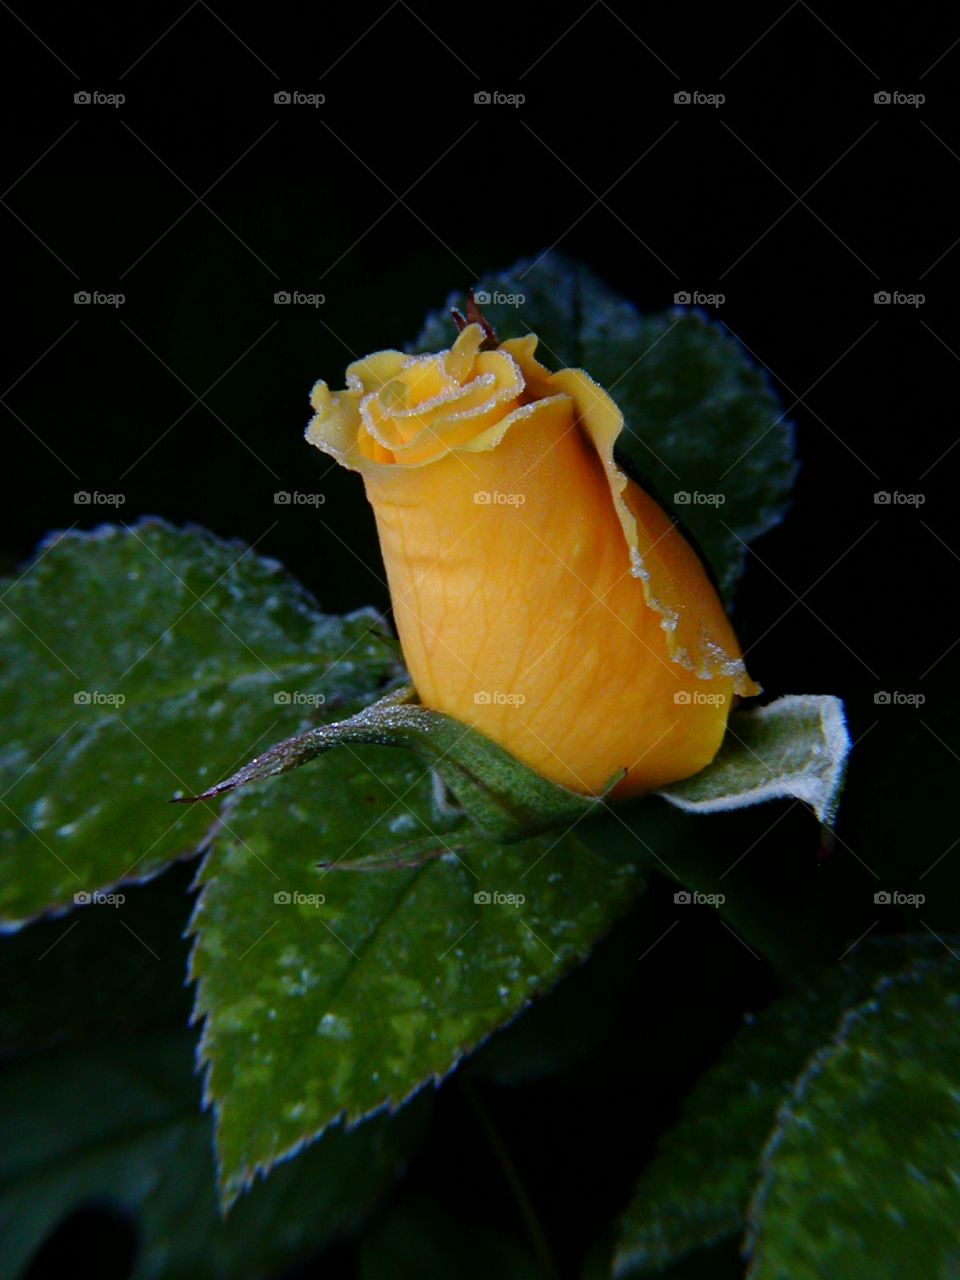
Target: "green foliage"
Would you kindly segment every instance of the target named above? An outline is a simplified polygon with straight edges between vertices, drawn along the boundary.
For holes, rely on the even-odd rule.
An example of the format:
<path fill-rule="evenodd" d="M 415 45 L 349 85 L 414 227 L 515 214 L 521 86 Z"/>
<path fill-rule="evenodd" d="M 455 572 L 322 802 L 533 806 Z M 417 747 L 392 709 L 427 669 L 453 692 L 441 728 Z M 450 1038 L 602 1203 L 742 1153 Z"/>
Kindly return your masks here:
<path fill-rule="evenodd" d="M 833 1042 L 817 1054 L 784 1103 L 764 1159 L 764 1174 L 751 1207 L 751 1278 L 766 1280 L 787 1276 L 794 1280 L 859 1280 L 865 1273 L 882 1280 L 917 1274 L 948 1280 L 960 1273 L 960 979 L 960 963 L 949 957 L 933 966 L 921 966 L 880 982 L 873 997 L 847 1014 Z"/>
<path fill-rule="evenodd" d="M 861 1004 L 887 977 L 946 954 L 938 941 L 929 936 L 913 939 L 885 939 L 861 945 L 845 963 L 825 970 L 796 993 L 783 998 L 748 1023 L 687 1098 L 680 1121 L 665 1138 L 655 1159 L 647 1167 L 623 1219 L 613 1267 L 616 1277 L 651 1274 L 705 1246 L 740 1235 L 746 1225 L 748 1206 L 758 1179 L 763 1152 L 777 1120 L 777 1114 L 811 1056 L 832 1038 L 846 1011 Z M 820 1217 L 842 1209 L 828 1209 L 833 1197 L 843 1191 L 844 1169 L 830 1169 L 827 1155 L 819 1182 L 824 1199 L 817 1203 Z M 876 1114 L 885 1142 L 897 1143 L 901 1117 L 895 1105 L 884 1115 Z M 911 1049 L 921 1076 L 930 1069 L 934 1042 L 919 1038 Z M 807 1134 L 812 1146 L 830 1139 L 816 1127 Z M 848 1129 L 845 1122 L 831 1138 L 836 1143 Z M 789 1269 L 768 1274 L 801 1275 Z"/>
<path fill-rule="evenodd" d="M 340 745 L 369 743 L 413 749 L 428 768 L 434 769 L 464 812 L 468 813 L 483 833 L 495 841 L 510 842 L 580 820 L 598 807 L 601 801 L 575 792 L 540 776 L 493 741 L 453 718 L 419 705 L 413 686 L 404 686 L 348 719 L 312 729 L 275 745 L 198 799 L 205 798 L 293 770 Z"/>
<path fill-rule="evenodd" d="M 98 1199 L 135 1212 L 142 1236 L 136 1279 L 251 1277 L 275 1272 L 357 1226 L 418 1148 L 434 1088 L 476 1049 L 475 1076 L 506 1092 L 586 1069 L 632 988 L 636 937 L 622 929 L 590 964 L 572 973 L 631 907 L 653 865 L 693 889 L 714 888 L 725 873 L 717 858 L 709 814 L 776 798 L 799 799 L 832 824 L 849 743 L 838 699 L 796 696 L 736 713 L 714 765 L 655 799 L 622 808 L 547 784 L 479 734 L 417 705 L 403 691 L 398 652 L 371 611 L 331 618 L 277 565 L 211 534 L 152 521 L 53 539 L 7 592 L 0 620 L 0 699 L 6 730 L 0 761 L 0 917 L 21 931 L 0 941 L 3 986 L 0 1104 L 13 1120 L 0 1164 L 0 1270 L 15 1277 L 65 1213 Z M 802 976 L 737 1035 L 692 1091 L 678 1123 L 645 1168 L 614 1247 L 613 1274 L 727 1275 L 749 1217 L 755 1276 L 905 1274 L 903 1241 L 927 1238 L 938 1276 L 958 1272 L 947 1224 L 956 1218 L 956 973 L 932 934 L 923 940 L 863 942 L 843 964 Z M 525 294 L 524 305 L 485 307 L 502 337 L 535 331 L 547 365 L 584 367 L 624 409 L 621 460 L 684 522 L 730 598 L 749 542 L 781 519 L 793 476 L 792 439 L 765 381 L 730 335 L 692 311 L 645 318 L 583 268 L 552 255 L 484 279 L 486 289 Z M 394 1203 L 368 1233 L 359 1258 L 361 1276 L 539 1275 L 534 1249 L 498 1231 L 484 1231 L 471 1204 L 438 1227 L 433 1209 L 416 1193 Z M 756 885 L 718 908 L 753 958 L 788 974 L 795 938 Z M 453 329 L 440 313 L 428 320 L 419 349 L 448 347 Z M 610 1274 L 609 1214 L 588 1272 Z M 532 1000 L 570 973 L 557 998 L 514 1027 Z M 186 857 L 204 852 L 190 924 Z M 185 965 L 195 986 L 199 1049 L 189 1031 Z M 657 1032 L 644 1005 L 629 1011 L 655 1053 Z M 659 930 L 663 913 L 652 892 L 641 905 Z"/>
<path fill-rule="evenodd" d="M 225 1221 L 218 1212 L 209 1117 L 200 1111 L 200 1085 L 194 1073 L 192 1037 L 181 1031 L 110 1040 L 104 1047 L 34 1053 L 0 1071 L 0 1103 L 7 1117 L 0 1163 L 0 1274 L 14 1277 L 50 1229 L 71 1210 L 86 1203 L 108 1203 L 136 1212 L 142 1239 L 133 1280 L 245 1280 L 282 1267 L 352 1227 L 396 1177 L 419 1138 L 426 1116 L 419 1105 L 394 1118 L 380 1118 L 350 1133 L 335 1128 L 324 1142 L 277 1170 L 269 1182 L 258 1185 Z"/>
<path fill-rule="evenodd" d="M 713 763 L 693 777 L 671 785 L 660 791 L 664 798 L 689 812 L 714 813 L 790 796 L 807 803 L 822 823 L 831 824 L 836 813 L 850 742 L 841 701 L 831 696 L 789 695 L 762 707 L 741 709 L 731 716 L 724 741 Z"/>
<path fill-rule="evenodd" d="M 438 1221 L 434 1207 L 428 1202 L 411 1199 L 400 1204 L 373 1227 L 362 1247 L 359 1280 L 448 1280 L 455 1275 L 460 1280 L 488 1280 L 495 1276 L 510 1280 L 541 1280 L 543 1273 L 527 1250 L 512 1240 L 489 1230 L 479 1218 L 469 1219 L 445 1215 Z"/>
<path fill-rule="evenodd" d="M 763 376 L 730 333 L 693 310 L 646 317 L 581 265 L 551 253 L 484 276 L 476 287 L 491 295 L 524 295 L 523 305 L 484 303 L 483 310 L 501 339 L 533 332 L 540 338 L 539 357 L 549 368 L 580 367 L 613 396 L 623 413 L 627 429 L 617 447 L 622 460 L 681 522 L 700 549 L 728 597 L 741 574 L 747 544 L 780 521 L 786 507 L 795 472 L 792 432 Z M 448 308 L 430 316 L 414 347 L 418 351 L 440 350 L 450 345 L 451 327 Z M 447 305 L 464 307 L 464 294 L 452 294 Z"/>
<path fill-rule="evenodd" d="M 262 741 L 303 726 L 305 702 L 275 702 L 275 694 L 308 696 L 329 711 L 369 695 L 393 668 L 393 649 L 371 631 L 376 619 L 368 612 L 345 619 L 321 616 L 308 595 L 273 562 L 200 530 L 179 531 L 153 519 L 128 529 L 104 526 L 93 534 L 70 534 L 47 542 L 34 566 L 8 589 L 0 616 L 0 707 L 5 727 L 0 772 L 5 821 L 0 829 L 0 917 L 15 923 L 73 903 L 76 896 L 152 875 L 175 858 L 196 852 L 217 815 L 216 807 L 170 808 L 165 802 L 178 790 L 195 791 L 229 771 Z"/>
<path fill-rule="evenodd" d="M 550 835 L 504 847 L 476 840 L 473 827 L 438 810 L 428 772 L 410 751 L 366 747 L 330 752 L 311 766 L 262 790 L 238 793 L 202 869 L 202 891 L 193 925 L 197 938 L 192 969 L 199 982 L 198 1012 L 205 1016 L 201 1055 L 210 1064 L 207 1091 L 216 1105 L 223 1192 L 228 1202 L 260 1171 L 342 1116 L 355 1121 L 384 1106 L 396 1106 L 422 1085 L 439 1079 L 491 1032 L 513 1019 L 537 993 L 553 983 L 615 920 L 639 885 L 631 867 L 613 868 L 587 851 L 573 836 Z M 443 844 L 445 856 L 410 869 L 375 873 L 319 869 L 316 863 L 373 853 L 395 842 L 420 842 L 427 836 Z"/>

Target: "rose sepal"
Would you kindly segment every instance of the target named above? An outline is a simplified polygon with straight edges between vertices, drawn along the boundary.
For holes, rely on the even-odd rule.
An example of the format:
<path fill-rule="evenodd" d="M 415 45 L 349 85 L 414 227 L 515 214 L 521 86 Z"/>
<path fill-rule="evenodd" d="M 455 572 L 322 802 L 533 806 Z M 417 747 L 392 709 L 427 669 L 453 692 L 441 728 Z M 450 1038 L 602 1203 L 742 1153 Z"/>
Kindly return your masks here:
<path fill-rule="evenodd" d="M 480 732 L 447 715 L 422 707 L 412 686 L 403 684 L 348 719 L 315 727 L 278 743 L 202 794 L 175 798 L 181 803 L 212 799 L 250 783 L 264 781 L 300 767 L 327 751 L 348 744 L 374 744 L 412 749 L 442 784 L 437 804 L 450 808 L 450 796 L 486 837 L 506 845 L 560 826 L 571 825 L 608 806 L 606 798 L 623 774 L 615 774 L 598 797 L 582 795 L 544 778 Z M 747 807 L 773 799 L 794 799 L 807 805 L 827 830 L 832 826 L 842 788 L 850 742 L 841 701 L 833 696 L 788 695 L 762 707 L 741 709 L 732 715 L 722 747 L 713 763 L 689 779 L 654 793 L 681 809 L 703 814 Z M 389 858 L 384 865 L 405 865 Z"/>
<path fill-rule="evenodd" d="M 486 736 L 456 719 L 421 706 L 411 685 L 401 686 L 348 719 L 315 727 L 277 743 L 229 777 L 198 795 L 175 798 L 180 803 L 208 800 L 254 782 L 264 781 L 300 767 L 327 751 L 348 744 L 372 744 L 412 749 L 438 777 L 444 789 L 488 838 L 503 844 L 525 839 L 559 826 L 572 825 L 603 804 L 603 798 L 622 776 L 622 771 L 611 777 L 601 796 L 585 796 L 544 778 Z M 449 800 L 443 794 L 438 803 L 448 806 Z"/>

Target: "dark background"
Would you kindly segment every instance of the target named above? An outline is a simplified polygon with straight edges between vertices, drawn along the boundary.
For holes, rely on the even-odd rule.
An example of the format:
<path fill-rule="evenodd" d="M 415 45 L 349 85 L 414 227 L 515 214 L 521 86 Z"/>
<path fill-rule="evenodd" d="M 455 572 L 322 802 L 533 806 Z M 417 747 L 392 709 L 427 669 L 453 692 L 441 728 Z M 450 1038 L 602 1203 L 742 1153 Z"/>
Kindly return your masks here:
<path fill-rule="evenodd" d="M 877 691 L 924 692 L 931 714 L 948 692 L 956 655 L 956 375 L 960 362 L 955 297 L 960 132 L 955 107 L 958 17 L 929 4 L 870 15 L 869 24 L 838 8 L 644 7 L 598 3 L 564 14 L 539 6 L 474 8 L 283 4 L 245 13 L 197 3 L 0 10 L 6 64 L 0 83 L 7 123 L 0 225 L 5 239 L 4 452 L 0 555 L 12 569 L 47 531 L 116 517 L 115 509 L 75 505 L 76 490 L 124 494 L 121 520 L 153 513 L 243 539 L 286 563 L 332 612 L 387 602 L 372 519 L 358 482 L 302 442 L 310 385 L 320 376 L 339 386 L 349 359 L 414 339 L 425 313 L 487 271 L 552 246 L 581 260 L 644 310 L 666 309 L 679 289 L 725 294 L 715 314 L 766 369 L 796 429 L 801 470 L 789 519 L 757 545 L 738 596 L 738 631 L 768 692 L 832 692 L 844 696 L 857 749 L 840 843 L 824 861 L 812 820 L 794 812 L 769 836 L 770 813 L 717 835 L 732 848 L 756 836 L 756 873 L 797 901 L 849 892 L 846 920 L 850 940 L 874 918 L 860 843 L 892 752 L 917 729 L 922 709 L 876 705 Z M 689 1085 L 745 1012 L 769 999 L 775 980 L 715 924 L 705 923 L 694 949 L 670 945 L 624 984 L 578 1067 L 524 1089 L 482 1085 L 562 1258 L 576 1258 L 623 1202 L 634 1174 Z M 448 1086 L 412 1182 L 433 1203 L 522 1236 L 514 1207 L 462 1094 Z M 908 787 L 884 794 L 903 839 L 899 887 L 910 889 L 912 842 L 924 836 L 902 816 L 919 796 Z M 323 509 L 276 506 L 274 491 L 324 491 Z M 277 290 L 324 293 L 322 308 L 274 305 Z M 125 294 L 122 307 L 74 305 L 78 290 Z M 678 89 L 727 95 L 721 107 L 674 104 Z M 921 307 L 874 305 L 877 290 L 924 294 Z M 525 94 L 522 107 L 474 104 L 477 90 Z M 274 105 L 279 90 L 325 94 L 324 106 Z M 79 90 L 126 94 L 124 105 L 74 105 Z M 925 94 L 921 107 L 873 102 L 881 90 Z M 878 490 L 923 495 L 923 505 L 876 506 Z M 347 1244 L 322 1273 L 351 1275 L 355 1255 Z M 656 887 L 639 923 L 656 938 L 658 893 Z M 609 1152 L 608 1134 L 628 1126 L 632 1150 Z M 955 771 L 954 742 L 943 730 L 943 768 Z"/>

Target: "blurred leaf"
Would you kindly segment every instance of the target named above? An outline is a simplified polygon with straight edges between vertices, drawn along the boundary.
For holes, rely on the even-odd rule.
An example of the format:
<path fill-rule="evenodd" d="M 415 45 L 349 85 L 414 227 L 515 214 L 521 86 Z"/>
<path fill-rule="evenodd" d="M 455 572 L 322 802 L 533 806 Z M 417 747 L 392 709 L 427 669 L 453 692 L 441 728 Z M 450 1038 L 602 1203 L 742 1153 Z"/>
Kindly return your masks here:
<path fill-rule="evenodd" d="M 38 560 L 7 590 L 0 613 L 0 706 L 6 727 L 0 767 L 3 826 L 0 830 L 0 916 L 14 922 L 73 903 L 75 894 L 150 876 L 172 859 L 197 850 L 216 815 L 216 808 L 173 809 L 166 803 L 178 787 L 192 792 L 229 771 L 268 736 L 303 727 L 307 705 L 291 695 L 323 698 L 325 715 L 371 694 L 391 669 L 393 648 L 369 632 L 375 620 L 367 612 L 344 619 L 321 616 L 310 597 L 274 563 L 198 529 L 180 531 L 152 519 L 129 529 L 105 526 L 90 534 L 62 534 L 42 547 Z M 275 693 L 291 694 L 287 704 L 274 703 Z"/>
<path fill-rule="evenodd" d="M 826 969 L 802 993 L 783 998 L 749 1022 L 686 1099 L 680 1121 L 665 1137 L 658 1154 L 644 1172 L 623 1220 L 613 1273 L 619 1277 L 656 1272 L 696 1249 L 739 1234 L 745 1225 L 748 1204 L 764 1146 L 773 1127 L 778 1106 L 812 1053 L 832 1035 L 844 1011 L 863 1000 L 881 975 L 892 973 L 919 959 L 944 953 L 940 943 L 927 935 L 922 938 L 894 938 L 862 943 L 845 963 Z"/>
<path fill-rule="evenodd" d="M 788 805 L 774 822 L 759 806 L 720 814 L 687 813 L 659 797 L 647 797 L 582 821 L 576 835 L 592 850 L 615 865 L 629 861 L 646 878 L 666 878 L 673 892 L 676 924 L 692 911 L 719 915 L 727 931 L 759 959 L 771 966 L 788 985 L 803 970 L 835 961 L 850 942 L 848 910 L 831 896 L 834 882 L 819 875 L 816 857 L 822 834 L 814 818 L 798 806 L 792 814 Z M 778 887 L 786 874 L 792 893 L 784 894 Z"/>
<path fill-rule="evenodd" d="M 45 1052 L 24 1058 L 0 1072 L 0 1102 L 7 1117 L 5 1141 L 0 1156 L 0 1274 L 15 1278 L 47 1235 L 68 1212 L 85 1203 L 108 1201 L 126 1205 L 140 1217 L 142 1247 L 132 1280 L 241 1280 L 264 1275 L 318 1248 L 353 1227 L 395 1177 L 419 1137 L 424 1117 L 421 1107 L 407 1108 L 402 1116 L 376 1119 L 347 1133 L 339 1128 L 249 1192 L 225 1221 L 218 1214 L 209 1117 L 202 1115 L 190 1037 L 184 1034 L 116 1040 L 99 1050 Z"/>
<path fill-rule="evenodd" d="M 686 1254 L 663 1270 L 657 1272 L 658 1280 L 743 1280 L 744 1269 L 738 1242 L 733 1239 L 725 1239 L 707 1247 Z M 609 1280 L 610 1274 L 609 1266 L 602 1279 Z M 598 1270 L 595 1280 L 600 1280 L 601 1274 Z M 583 1280 L 594 1280 L 593 1274 Z"/>
<path fill-rule="evenodd" d="M 422 1198 L 408 1198 L 391 1210 L 365 1234 L 360 1250 L 359 1280 L 483 1280 L 542 1280 L 543 1273 L 527 1249 L 520 1242 L 492 1229 L 481 1219 L 473 1220 L 451 1216 L 447 1209 Z"/>
<path fill-rule="evenodd" d="M 741 572 L 747 544 L 781 520 L 795 475 L 792 433 L 762 372 L 755 368 L 738 342 L 723 327 L 690 310 L 645 317 L 583 266 L 552 253 L 482 277 L 478 287 L 490 295 L 524 295 L 521 306 L 483 302 L 483 310 L 501 339 L 534 331 L 540 338 L 539 356 L 550 368 L 580 367 L 611 394 L 623 411 L 627 428 L 617 451 L 667 509 L 679 516 L 729 596 Z M 414 347 L 419 351 L 448 348 L 453 332 L 448 309 L 430 315 Z M 464 294 L 451 294 L 447 305 L 464 306 Z"/>
<path fill-rule="evenodd" d="M 850 744 L 842 703 L 836 696 L 788 695 L 764 706 L 736 711 L 731 717 L 723 743 L 714 761 L 694 777 L 670 785 L 659 792 L 668 801 L 689 812 L 712 813 L 744 807 L 772 799 L 793 797 L 811 806 L 821 822 L 829 825 L 835 816 Z"/>
<path fill-rule="evenodd" d="M 544 837 L 504 847 L 477 840 L 474 826 L 439 810 L 427 771 L 412 753 L 399 748 L 346 747 L 321 757 L 311 768 L 231 799 L 225 829 L 217 836 L 201 874 L 203 887 L 193 926 L 197 936 L 192 968 L 199 982 L 197 1012 L 206 1016 L 201 1054 L 210 1065 L 207 1090 L 218 1111 L 217 1141 L 224 1198 L 230 1201 L 253 1176 L 342 1116 L 352 1121 L 386 1105 L 398 1105 L 425 1082 L 439 1079 L 491 1032 L 513 1019 L 538 992 L 552 985 L 614 922 L 640 884 L 631 867 L 608 866 L 569 835 Z M 417 867 L 374 874 L 317 870 L 316 861 L 358 856 L 429 837 L 447 848 L 445 856 Z"/>
<path fill-rule="evenodd" d="M 191 995 L 184 981 L 189 949 L 184 935 L 192 905 L 188 890 L 195 868 L 176 863 L 147 884 L 124 886 L 124 904 L 35 921 L 28 927 L 0 937 L 0 1054 L 59 1042 L 163 1028 L 182 1029 L 189 1021 Z"/>
<path fill-rule="evenodd" d="M 764 1158 L 765 1174 L 751 1207 L 750 1276 L 763 1280 L 788 1276 L 793 1280 L 862 1280 L 893 1280 L 918 1274 L 950 1280 L 960 1272 L 960 963 L 949 958 L 934 966 L 923 966 L 880 982 L 873 997 L 847 1015 L 833 1043 L 818 1053 L 785 1102 Z"/>

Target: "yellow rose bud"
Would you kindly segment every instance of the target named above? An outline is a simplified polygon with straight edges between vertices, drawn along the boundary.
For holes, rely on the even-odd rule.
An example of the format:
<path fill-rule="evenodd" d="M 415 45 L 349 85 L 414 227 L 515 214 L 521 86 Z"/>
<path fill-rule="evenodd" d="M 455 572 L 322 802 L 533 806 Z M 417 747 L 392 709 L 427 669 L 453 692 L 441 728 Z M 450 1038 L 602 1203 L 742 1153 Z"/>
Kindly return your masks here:
<path fill-rule="evenodd" d="M 307 440 L 362 476 L 375 514 L 403 655 L 422 703 L 476 728 L 541 774 L 575 791 L 598 795 L 614 775 L 626 771 L 613 794 L 632 796 L 686 777 L 706 766 L 718 751 L 734 696 L 760 692 L 747 675 L 733 629 L 698 557 L 663 510 L 614 464 L 614 444 L 623 428 L 623 417 L 611 398 L 580 369 L 551 373 L 535 359 L 536 336 L 512 339 L 486 351 L 481 325 L 469 324 L 448 351 L 422 357 L 382 351 L 349 366 L 346 391 L 332 393 L 322 381 L 314 387 Z"/>

